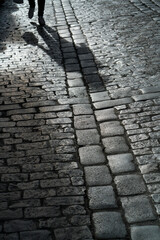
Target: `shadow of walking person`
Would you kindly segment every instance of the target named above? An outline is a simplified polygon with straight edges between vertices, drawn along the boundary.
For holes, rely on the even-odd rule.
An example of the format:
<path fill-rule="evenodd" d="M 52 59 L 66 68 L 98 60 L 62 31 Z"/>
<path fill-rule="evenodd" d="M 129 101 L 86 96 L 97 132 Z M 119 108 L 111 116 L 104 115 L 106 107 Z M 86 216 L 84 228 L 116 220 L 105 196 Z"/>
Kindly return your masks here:
<path fill-rule="evenodd" d="M 85 43 L 83 43 L 76 45 L 75 45 L 70 37 L 71 41 L 69 41 L 59 35 L 56 30 L 46 25 L 43 27 L 40 26 L 35 23 L 32 23 L 32 25 L 36 26 L 38 34 L 44 40 L 39 43 L 38 38 L 31 32 L 27 32 L 22 36 L 26 43 L 31 45 L 36 46 L 41 49 L 55 61 L 63 68 L 64 68 L 67 74 L 69 72 L 81 74 L 82 72 L 85 82 L 90 85 L 94 88 L 101 90 L 103 89 L 103 83 L 100 77 L 99 77 L 96 65 L 94 61 L 94 57 L 91 51 L 88 46 L 87 47 Z M 62 48 L 61 45 L 66 46 Z"/>

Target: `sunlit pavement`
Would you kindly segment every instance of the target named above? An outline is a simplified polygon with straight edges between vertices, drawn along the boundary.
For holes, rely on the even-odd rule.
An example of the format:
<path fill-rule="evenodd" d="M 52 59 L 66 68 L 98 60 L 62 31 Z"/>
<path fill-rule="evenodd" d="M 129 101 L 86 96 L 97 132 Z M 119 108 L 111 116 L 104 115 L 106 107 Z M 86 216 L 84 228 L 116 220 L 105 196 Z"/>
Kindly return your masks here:
<path fill-rule="evenodd" d="M 0 131 L 0 239 L 11 240 L 118 240 L 160 240 L 160 234 L 160 129 L 160 0 L 46 0 L 45 16 L 46 26 L 40 27 L 38 23 L 37 7 L 33 18 L 28 20 L 28 10 L 29 6 L 27 0 L 21 5 L 8 0 L 0 7 Z"/>

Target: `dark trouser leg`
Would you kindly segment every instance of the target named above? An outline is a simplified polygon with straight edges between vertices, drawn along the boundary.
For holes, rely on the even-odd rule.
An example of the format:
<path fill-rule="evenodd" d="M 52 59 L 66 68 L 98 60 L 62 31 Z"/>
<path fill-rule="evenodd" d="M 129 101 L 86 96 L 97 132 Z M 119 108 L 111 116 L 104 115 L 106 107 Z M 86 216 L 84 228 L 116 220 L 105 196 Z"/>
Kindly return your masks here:
<path fill-rule="evenodd" d="M 38 0 L 38 16 L 43 16 L 45 4 L 45 0 Z"/>
<path fill-rule="evenodd" d="M 31 8 L 35 8 L 35 0 L 28 0 L 29 2 L 29 4 Z"/>

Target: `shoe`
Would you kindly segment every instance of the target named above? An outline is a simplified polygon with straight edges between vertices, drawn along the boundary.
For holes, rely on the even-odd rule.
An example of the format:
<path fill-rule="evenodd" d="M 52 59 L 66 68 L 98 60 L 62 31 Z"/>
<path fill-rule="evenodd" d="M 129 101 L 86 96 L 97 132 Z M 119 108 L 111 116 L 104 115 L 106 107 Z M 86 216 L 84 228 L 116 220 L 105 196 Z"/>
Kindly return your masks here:
<path fill-rule="evenodd" d="M 39 23 L 42 27 L 43 25 L 44 27 L 45 23 L 43 16 L 40 16 L 38 17 Z"/>
<path fill-rule="evenodd" d="M 31 7 L 29 9 L 28 16 L 31 20 L 32 17 L 33 19 L 34 13 L 35 8 Z"/>

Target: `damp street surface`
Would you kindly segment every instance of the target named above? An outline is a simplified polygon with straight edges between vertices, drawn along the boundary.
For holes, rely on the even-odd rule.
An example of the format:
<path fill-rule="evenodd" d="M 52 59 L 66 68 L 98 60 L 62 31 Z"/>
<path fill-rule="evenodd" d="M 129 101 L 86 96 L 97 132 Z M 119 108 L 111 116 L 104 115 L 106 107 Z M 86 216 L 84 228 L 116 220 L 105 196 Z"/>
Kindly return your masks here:
<path fill-rule="evenodd" d="M 28 19 L 28 13 L 29 5 L 27 0 L 22 4 L 16 4 L 10 0 L 6 0 L 4 4 L 0 5 L 0 156 L 0 240 L 133 240 L 160 240 L 160 224 L 159 220 L 160 210 L 160 0 L 47 0 L 44 17 L 46 22 L 44 27 L 39 27 L 36 7 L 33 19 Z"/>

